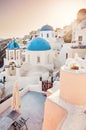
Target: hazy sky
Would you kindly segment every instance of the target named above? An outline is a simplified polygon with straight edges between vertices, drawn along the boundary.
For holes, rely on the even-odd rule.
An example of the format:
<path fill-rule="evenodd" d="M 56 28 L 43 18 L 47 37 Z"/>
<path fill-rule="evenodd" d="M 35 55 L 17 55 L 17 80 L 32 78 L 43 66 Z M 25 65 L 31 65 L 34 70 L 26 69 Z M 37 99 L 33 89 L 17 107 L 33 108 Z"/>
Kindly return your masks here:
<path fill-rule="evenodd" d="M 54 27 L 54 29 L 57 27 L 62 27 L 69 24 L 74 21 L 75 18 L 76 20 L 76 15 L 79 9 L 84 8 L 86 8 L 86 0 L 0 0 L 0 38 L 5 38 L 10 37 L 21 36 L 19 37 L 26 35 L 24 34 L 29 34 L 30 31 L 35 30 L 42 27 L 43 25 L 48 24 Z"/>

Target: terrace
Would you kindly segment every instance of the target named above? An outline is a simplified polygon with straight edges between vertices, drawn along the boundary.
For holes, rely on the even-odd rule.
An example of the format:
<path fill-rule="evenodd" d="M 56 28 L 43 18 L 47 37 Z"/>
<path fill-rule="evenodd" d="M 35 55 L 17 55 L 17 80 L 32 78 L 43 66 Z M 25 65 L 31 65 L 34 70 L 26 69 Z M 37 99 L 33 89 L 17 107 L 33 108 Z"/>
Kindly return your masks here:
<path fill-rule="evenodd" d="M 23 96 L 21 98 L 21 108 L 19 113 L 20 113 L 18 117 L 17 119 L 16 117 L 16 121 L 18 121 L 22 116 L 26 121 L 26 125 L 28 130 L 41 130 L 42 128 L 43 119 L 44 111 L 44 105 L 46 98 L 46 96 L 41 93 L 35 92 L 28 92 Z M 5 111 L 0 114 L 0 120 L 4 119 L 2 118 L 4 117 L 8 117 L 9 113 L 11 112 L 11 108 L 9 106 Z M 9 129 L 10 130 L 12 129 L 12 126 L 6 129 L 5 129 L 6 121 L 4 123 L 4 128 L 5 130 Z M 1 123 L 0 124 L 1 125 L 3 126 Z M 25 125 L 24 128 L 25 130 Z"/>

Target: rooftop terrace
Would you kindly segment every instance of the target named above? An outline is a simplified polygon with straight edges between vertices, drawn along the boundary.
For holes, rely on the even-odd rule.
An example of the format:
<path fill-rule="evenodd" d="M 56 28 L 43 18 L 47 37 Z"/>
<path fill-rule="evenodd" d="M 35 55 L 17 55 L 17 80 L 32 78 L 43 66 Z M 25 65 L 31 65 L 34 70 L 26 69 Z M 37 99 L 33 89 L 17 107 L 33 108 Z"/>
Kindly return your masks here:
<path fill-rule="evenodd" d="M 44 113 L 44 104 L 46 99 L 46 95 L 45 97 L 42 93 L 34 92 L 28 92 L 23 96 L 21 98 L 21 106 L 20 113 L 20 117 L 23 117 L 24 119 L 28 119 L 26 123 L 28 130 L 42 130 L 43 117 Z M 11 108 L 9 107 L 7 110 L 0 114 L 0 120 L 2 117 L 6 117 L 11 111 Z M 4 124 L 5 126 L 5 121 Z"/>

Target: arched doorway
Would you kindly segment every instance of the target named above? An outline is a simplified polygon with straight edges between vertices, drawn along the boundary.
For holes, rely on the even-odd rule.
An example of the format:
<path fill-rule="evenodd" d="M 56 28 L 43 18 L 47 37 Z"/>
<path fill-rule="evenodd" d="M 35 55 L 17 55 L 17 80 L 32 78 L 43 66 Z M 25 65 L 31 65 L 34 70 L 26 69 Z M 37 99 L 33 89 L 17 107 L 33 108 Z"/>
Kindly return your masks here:
<path fill-rule="evenodd" d="M 9 65 L 9 75 L 11 76 L 15 76 L 16 74 L 16 66 L 15 62 L 10 62 Z"/>

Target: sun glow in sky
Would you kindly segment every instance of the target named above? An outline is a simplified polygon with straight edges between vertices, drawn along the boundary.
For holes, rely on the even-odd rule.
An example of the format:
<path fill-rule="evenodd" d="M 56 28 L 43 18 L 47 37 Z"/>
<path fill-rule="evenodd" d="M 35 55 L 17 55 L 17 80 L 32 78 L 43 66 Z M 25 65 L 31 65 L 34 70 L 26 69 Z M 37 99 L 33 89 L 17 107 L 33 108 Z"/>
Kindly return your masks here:
<path fill-rule="evenodd" d="M 19 36 L 19 37 L 29 34 L 30 31 L 35 30 L 36 30 L 42 27 L 43 25 L 48 24 L 54 27 L 54 30 L 57 26 L 59 29 L 59 27 L 63 28 L 62 27 L 67 25 L 74 21 L 75 18 L 76 20 L 78 10 L 82 8 L 86 8 L 86 0 L 0 0 L 0 38 L 4 38 L 13 37 Z"/>

